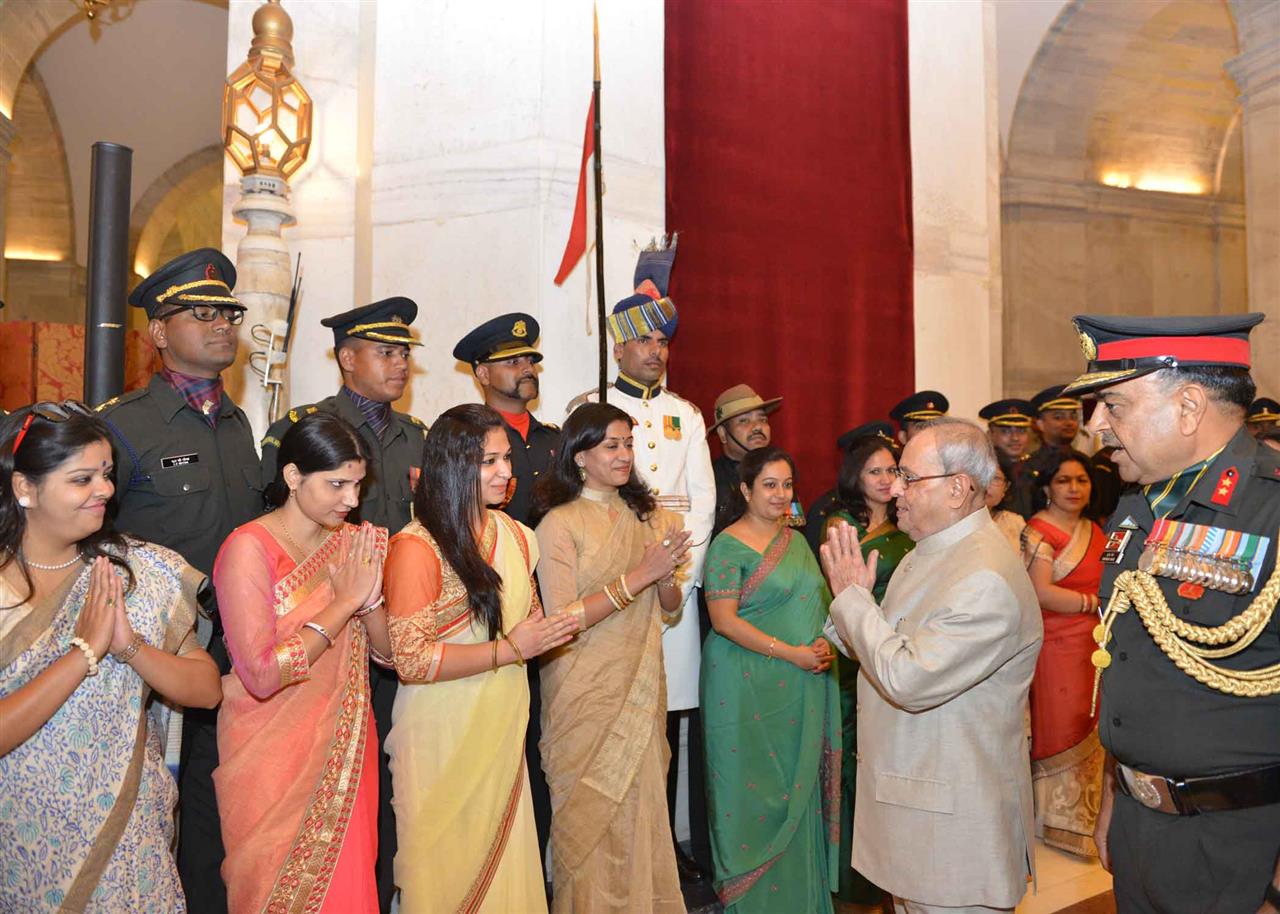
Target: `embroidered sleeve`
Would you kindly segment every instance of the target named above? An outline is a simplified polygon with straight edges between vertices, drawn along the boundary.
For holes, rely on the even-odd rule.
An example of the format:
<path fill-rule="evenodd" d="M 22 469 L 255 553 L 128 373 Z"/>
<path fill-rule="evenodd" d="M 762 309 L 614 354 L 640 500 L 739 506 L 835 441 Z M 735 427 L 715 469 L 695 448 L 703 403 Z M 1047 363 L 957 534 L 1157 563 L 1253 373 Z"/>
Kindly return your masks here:
<path fill-rule="evenodd" d="M 1020 540 L 1024 563 L 1029 570 L 1033 561 L 1039 560 L 1052 562 L 1054 558 L 1052 546 L 1045 540 L 1043 534 L 1028 523 L 1021 531 Z"/>
<path fill-rule="evenodd" d="M 708 551 L 704 573 L 704 593 L 707 600 L 724 599 L 740 599 L 742 587 L 742 566 L 727 555 L 726 540 L 722 535 L 714 541 Z"/>
<path fill-rule="evenodd" d="M 390 543 L 384 576 L 388 631 L 393 651 L 392 662 L 403 681 L 429 683 L 437 680 L 446 645 L 439 639 L 438 620 L 433 607 L 441 593 L 441 568 L 439 559 L 424 541 L 413 535 L 397 535 Z"/>
<path fill-rule="evenodd" d="M 275 611 L 271 562 L 264 546 L 253 534 L 243 528 L 225 541 L 215 564 L 213 577 L 226 643 L 234 671 L 251 695 L 263 700 L 290 684 L 306 678 L 308 668 L 301 640 L 296 633 L 283 637 L 278 629 L 279 618 Z"/>
<path fill-rule="evenodd" d="M 280 689 L 309 678 L 309 663 L 306 652 L 305 646 L 299 634 L 294 634 L 277 645 L 274 652 L 276 661 L 279 668 Z"/>

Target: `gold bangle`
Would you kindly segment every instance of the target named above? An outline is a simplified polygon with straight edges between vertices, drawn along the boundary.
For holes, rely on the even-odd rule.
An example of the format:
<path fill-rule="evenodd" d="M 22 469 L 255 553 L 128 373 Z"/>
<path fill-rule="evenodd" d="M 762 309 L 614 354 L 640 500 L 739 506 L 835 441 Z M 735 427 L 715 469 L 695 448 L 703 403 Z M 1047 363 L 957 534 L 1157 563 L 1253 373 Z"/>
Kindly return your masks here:
<path fill-rule="evenodd" d="M 631 593 L 626 582 L 624 573 L 619 576 L 618 583 L 620 587 L 622 595 L 626 598 L 626 603 L 629 604 L 636 599 L 635 595 Z"/>
<path fill-rule="evenodd" d="M 141 634 L 135 632 L 129 645 L 117 652 L 113 652 L 111 656 L 117 663 L 126 664 L 137 654 L 141 646 L 145 643 Z"/>
<path fill-rule="evenodd" d="M 504 640 L 509 644 L 515 656 L 517 665 L 523 667 L 525 664 L 525 659 L 513 640 L 508 636 L 504 636 Z"/>
<path fill-rule="evenodd" d="M 623 607 L 619 597 L 615 595 L 612 584 L 606 584 L 603 591 L 612 604 L 615 611 L 621 611 Z"/>
<path fill-rule="evenodd" d="M 776 637 L 771 638 L 771 639 L 768 651 L 768 659 L 771 661 L 774 657 L 774 652 L 777 640 Z"/>

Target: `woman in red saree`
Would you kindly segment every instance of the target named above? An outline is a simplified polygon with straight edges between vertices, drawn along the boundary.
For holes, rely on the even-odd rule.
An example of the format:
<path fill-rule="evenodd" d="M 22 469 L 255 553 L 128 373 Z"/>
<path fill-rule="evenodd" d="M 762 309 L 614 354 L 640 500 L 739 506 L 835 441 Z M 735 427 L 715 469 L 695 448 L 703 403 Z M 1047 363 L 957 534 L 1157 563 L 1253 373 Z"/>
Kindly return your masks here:
<path fill-rule="evenodd" d="M 224 698 L 217 721 L 220 764 L 214 775 L 226 855 L 222 869 L 230 914 L 258 914 L 263 911 L 371 914 L 379 909 L 373 865 L 376 859 L 377 749 L 369 699 L 368 658 L 389 665 L 390 645 L 380 593 L 386 529 L 346 524 L 347 513 L 356 508 L 368 458 L 365 444 L 342 418 L 317 412 L 294 424 L 281 439 L 277 475 L 265 494 L 272 512 L 233 531 L 219 552 L 213 573 L 233 671 L 223 679 Z"/>
<path fill-rule="evenodd" d="M 1037 834 L 1046 844 L 1086 856 L 1098 856 L 1092 835 L 1100 804 L 1103 752 L 1096 731 L 1097 720 L 1090 710 L 1094 670 L 1090 658 L 1096 645 L 1091 634 L 1098 621 L 1098 591 L 1102 570 L 1103 532 L 1093 520 L 1083 516 L 1090 502 L 1091 476 L 1089 459 L 1078 452 L 1062 451 L 1043 464 L 1040 500 L 1045 506 L 1030 518 L 1022 536 L 1023 553 L 1042 608 L 1044 639 L 1030 693 L 1032 743 L 1031 753 Z"/>

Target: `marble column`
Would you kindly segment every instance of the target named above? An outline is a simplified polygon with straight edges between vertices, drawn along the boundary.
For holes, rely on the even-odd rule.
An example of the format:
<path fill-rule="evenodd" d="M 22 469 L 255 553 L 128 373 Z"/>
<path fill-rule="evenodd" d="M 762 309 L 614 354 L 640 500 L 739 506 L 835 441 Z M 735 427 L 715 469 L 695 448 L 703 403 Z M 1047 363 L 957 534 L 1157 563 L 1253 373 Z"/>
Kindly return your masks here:
<path fill-rule="evenodd" d="M 11 145 L 17 134 L 13 121 L 0 111 L 0 301 L 5 293 L 7 271 L 4 256 L 7 209 L 8 173 L 12 154 Z"/>
<path fill-rule="evenodd" d="M 247 308 L 241 336 L 241 353 L 237 363 L 238 371 L 229 372 L 228 388 L 249 419 L 257 440 L 290 403 L 288 379 L 282 363 L 255 356 L 254 362 L 275 385 L 266 385 L 249 363 L 250 352 L 267 352 L 264 343 L 270 333 L 276 334 L 274 350 L 282 341 L 293 278 L 289 249 L 281 230 L 296 222 L 289 200 L 287 183 L 283 178 L 263 175 L 250 175 L 241 180 L 242 196 L 232 209 L 232 215 L 249 227 L 239 244 L 235 260 L 237 272 L 236 296 Z M 280 387 L 273 410 L 272 386 Z"/>
<path fill-rule="evenodd" d="M 1253 372 L 1261 394 L 1280 397 L 1280 361 L 1274 354 L 1280 351 L 1280 0 L 1230 0 L 1229 7 L 1235 19 L 1241 54 L 1227 63 L 1227 70 L 1239 88 L 1243 115 L 1243 129 L 1246 239 L 1248 266 L 1248 297 L 1250 310 L 1266 312 L 1267 319 L 1252 335 L 1255 360 Z"/>
<path fill-rule="evenodd" d="M 952 415 L 971 417 L 1002 392 L 1002 320 L 998 106 L 995 17 L 993 0 L 908 0 L 908 20 L 914 255 L 915 370 L 917 388 L 939 389 L 949 397 Z"/>

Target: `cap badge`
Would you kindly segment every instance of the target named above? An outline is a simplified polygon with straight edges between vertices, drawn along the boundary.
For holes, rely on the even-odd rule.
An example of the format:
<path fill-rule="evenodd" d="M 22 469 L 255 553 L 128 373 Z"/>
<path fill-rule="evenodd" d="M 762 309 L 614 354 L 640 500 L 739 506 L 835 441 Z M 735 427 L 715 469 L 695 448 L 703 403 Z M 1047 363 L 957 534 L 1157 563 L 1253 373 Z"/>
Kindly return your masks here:
<path fill-rule="evenodd" d="M 1098 353 L 1096 344 L 1093 338 L 1083 331 L 1079 331 L 1079 337 L 1083 354 L 1088 361 L 1095 361 Z"/>
<path fill-rule="evenodd" d="M 519 320 L 514 323 L 511 331 L 513 336 L 517 338 L 523 338 L 527 336 L 527 328 L 525 320 Z"/>
<path fill-rule="evenodd" d="M 218 279 L 217 272 L 214 264 L 208 263 L 205 268 L 204 274 L 206 280 L 215 281 Z"/>
<path fill-rule="evenodd" d="M 932 401 L 928 401 L 926 405 L 927 409 L 935 409 L 935 405 Z"/>
<path fill-rule="evenodd" d="M 393 315 L 390 320 L 390 322 L 399 325 L 405 325 L 403 318 L 398 315 Z"/>

